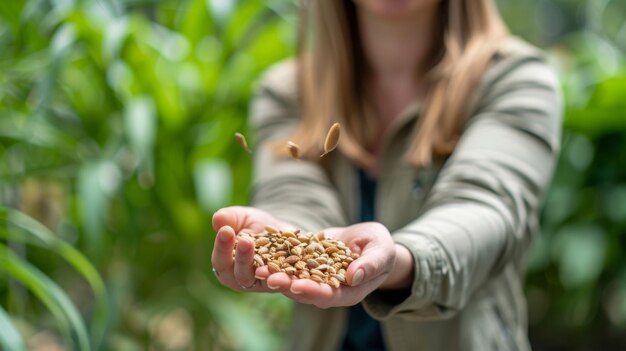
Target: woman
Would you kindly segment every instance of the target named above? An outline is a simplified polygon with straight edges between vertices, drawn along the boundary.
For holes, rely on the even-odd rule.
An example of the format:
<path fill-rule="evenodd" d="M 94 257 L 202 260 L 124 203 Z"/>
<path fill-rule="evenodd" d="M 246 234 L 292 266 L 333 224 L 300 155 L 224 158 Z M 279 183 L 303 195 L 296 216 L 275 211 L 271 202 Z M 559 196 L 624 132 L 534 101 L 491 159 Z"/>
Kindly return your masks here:
<path fill-rule="evenodd" d="M 254 207 L 233 207 L 220 210 L 212 218 L 217 235 L 211 263 L 222 284 L 239 291 L 281 293 L 297 302 L 288 350 L 388 349 L 395 350 L 529 350 L 526 332 L 526 308 L 522 288 L 523 258 L 537 226 L 537 213 L 552 172 L 559 145 L 561 109 L 558 82 L 538 51 L 508 34 L 491 0 L 336 0 L 308 0 L 302 6 L 299 54 L 296 61 L 279 64 L 266 74 L 251 109 L 251 122 L 257 141 L 253 198 Z M 252 270 L 253 242 L 242 237 L 232 258 L 235 236 L 241 230 L 260 231 L 267 225 L 316 231 L 326 229 L 328 235 L 341 239 L 362 255 L 346 271 L 349 285 L 336 289 L 307 280 L 292 280 L 284 273 L 269 274 L 265 267 Z M 343 128 L 339 151 L 320 159 L 320 148 L 330 124 L 339 121 Z M 287 159 L 283 154 L 285 140 L 298 142 L 306 159 L 301 161 Z"/>

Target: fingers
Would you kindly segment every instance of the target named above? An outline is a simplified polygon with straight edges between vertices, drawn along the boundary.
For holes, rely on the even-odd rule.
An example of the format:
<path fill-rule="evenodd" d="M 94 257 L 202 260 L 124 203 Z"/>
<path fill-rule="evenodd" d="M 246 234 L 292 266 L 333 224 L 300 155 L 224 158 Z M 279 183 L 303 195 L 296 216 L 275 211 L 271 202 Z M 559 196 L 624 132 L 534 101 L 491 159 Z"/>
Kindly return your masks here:
<path fill-rule="evenodd" d="M 254 242 L 249 238 L 244 236 L 239 238 L 236 251 L 234 266 L 234 276 L 239 285 L 245 287 L 253 285 L 256 280 L 253 264 L 254 250 Z"/>
<path fill-rule="evenodd" d="M 225 226 L 230 226 L 237 232 L 242 229 L 242 225 L 245 219 L 245 210 L 239 207 L 229 207 L 218 210 L 213 216 L 212 221 L 214 230 L 217 231 L 221 228 Z"/>
<path fill-rule="evenodd" d="M 228 226 L 225 226 L 218 230 L 212 254 L 211 261 L 213 268 L 219 272 L 231 271 L 233 266 L 233 257 L 232 253 L 235 243 L 235 234 L 234 229 Z"/>

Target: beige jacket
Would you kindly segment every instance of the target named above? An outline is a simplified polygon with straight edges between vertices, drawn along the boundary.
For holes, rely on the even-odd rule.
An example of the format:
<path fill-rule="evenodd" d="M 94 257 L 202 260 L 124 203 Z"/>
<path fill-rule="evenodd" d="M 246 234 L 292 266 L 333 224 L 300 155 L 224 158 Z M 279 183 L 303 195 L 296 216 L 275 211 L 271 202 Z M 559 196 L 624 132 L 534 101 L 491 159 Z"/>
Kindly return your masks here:
<path fill-rule="evenodd" d="M 542 195 L 549 183 L 559 148 L 562 112 L 558 81 L 539 51 L 512 37 L 503 47 L 482 81 L 458 146 L 450 157 L 418 173 L 401 160 L 421 109 L 418 102 L 408 108 L 386 142 L 382 159 L 384 171 L 379 175 L 375 207 L 376 219 L 388 228 L 396 242 L 407 247 L 414 255 L 415 275 L 410 291 L 374 292 L 363 301 L 366 311 L 381 323 L 388 350 L 528 350 L 526 306 L 522 288 L 523 258 L 538 227 L 538 216 Z M 356 166 L 338 152 L 332 154 L 331 166 L 326 169 L 313 162 L 278 159 L 268 150 L 267 141 L 290 133 L 298 122 L 294 63 L 286 62 L 277 65 L 265 74 L 251 109 L 251 123 L 257 143 L 253 189 L 253 205 L 304 229 L 314 231 L 329 227 L 353 224 L 359 217 L 359 190 Z M 337 350 L 342 340 L 347 313 L 345 308 L 322 309 L 296 304 L 287 350 Z"/>

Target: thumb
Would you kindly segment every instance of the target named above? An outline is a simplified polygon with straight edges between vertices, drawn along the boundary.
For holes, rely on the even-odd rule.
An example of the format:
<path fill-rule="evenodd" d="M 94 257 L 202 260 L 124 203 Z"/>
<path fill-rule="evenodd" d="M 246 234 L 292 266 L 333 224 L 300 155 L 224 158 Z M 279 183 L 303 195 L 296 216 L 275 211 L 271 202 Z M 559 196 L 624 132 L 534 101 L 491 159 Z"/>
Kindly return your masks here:
<path fill-rule="evenodd" d="M 385 268 L 390 267 L 389 262 L 392 258 L 383 247 L 375 247 L 363 251 L 360 257 L 351 263 L 346 273 L 348 282 L 349 282 L 350 286 L 357 286 L 374 279 L 385 273 Z"/>

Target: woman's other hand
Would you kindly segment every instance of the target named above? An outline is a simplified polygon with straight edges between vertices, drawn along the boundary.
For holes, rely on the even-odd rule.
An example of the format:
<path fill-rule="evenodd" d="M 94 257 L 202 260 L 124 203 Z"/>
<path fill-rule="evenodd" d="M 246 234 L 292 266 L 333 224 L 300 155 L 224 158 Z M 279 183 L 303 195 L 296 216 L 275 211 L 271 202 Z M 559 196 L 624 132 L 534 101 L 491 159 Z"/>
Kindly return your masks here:
<path fill-rule="evenodd" d="M 324 231 L 327 237 L 340 240 L 347 244 L 352 251 L 361 254 L 359 258 L 353 261 L 347 269 L 346 276 L 348 286 L 342 284 L 338 289 L 326 284 L 322 284 L 306 279 L 294 279 L 283 273 L 270 274 L 265 266 L 258 268 L 256 274 L 261 279 L 265 279 L 268 287 L 287 296 L 300 303 L 317 305 L 317 307 L 324 308 L 353 305 L 358 303 L 374 290 L 381 288 L 396 288 L 402 286 L 401 280 L 409 274 L 412 276 L 412 259 L 407 249 L 394 243 L 388 230 L 382 224 L 371 222 L 340 228 L 331 228 Z M 408 267 L 396 267 L 399 257 L 404 265 L 408 256 Z M 403 275 L 395 271 L 403 271 Z"/>

